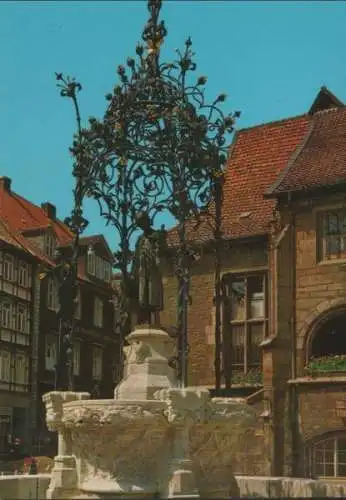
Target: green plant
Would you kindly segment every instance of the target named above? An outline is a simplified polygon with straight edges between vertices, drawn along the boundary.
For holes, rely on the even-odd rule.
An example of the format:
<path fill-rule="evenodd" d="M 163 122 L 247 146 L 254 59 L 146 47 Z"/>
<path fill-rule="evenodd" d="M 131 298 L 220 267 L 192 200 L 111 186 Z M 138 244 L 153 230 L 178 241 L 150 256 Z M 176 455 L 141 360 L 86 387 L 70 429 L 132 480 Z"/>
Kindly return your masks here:
<path fill-rule="evenodd" d="M 346 354 L 344 355 L 331 355 L 319 357 L 312 357 L 308 363 L 305 368 L 305 373 L 313 375 L 314 373 L 325 372 L 346 372 Z"/>
<path fill-rule="evenodd" d="M 263 381 L 263 375 L 261 371 L 256 369 L 255 369 L 248 371 L 246 374 L 238 372 L 233 374 L 232 377 L 232 384 L 241 385 L 246 385 L 244 384 L 253 385 L 261 385 Z"/>

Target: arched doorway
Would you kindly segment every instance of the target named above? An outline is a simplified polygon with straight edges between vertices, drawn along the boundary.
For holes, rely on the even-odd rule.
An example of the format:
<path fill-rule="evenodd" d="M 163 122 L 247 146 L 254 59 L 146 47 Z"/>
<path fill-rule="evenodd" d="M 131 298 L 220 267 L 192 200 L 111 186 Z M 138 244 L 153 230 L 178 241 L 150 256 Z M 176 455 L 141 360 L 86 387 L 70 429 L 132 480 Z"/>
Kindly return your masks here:
<path fill-rule="evenodd" d="M 341 309 L 327 312 L 316 324 L 311 334 L 308 346 L 306 360 L 308 364 L 314 363 L 315 365 L 320 360 L 322 372 L 324 366 L 327 371 L 346 371 L 346 309 Z"/>

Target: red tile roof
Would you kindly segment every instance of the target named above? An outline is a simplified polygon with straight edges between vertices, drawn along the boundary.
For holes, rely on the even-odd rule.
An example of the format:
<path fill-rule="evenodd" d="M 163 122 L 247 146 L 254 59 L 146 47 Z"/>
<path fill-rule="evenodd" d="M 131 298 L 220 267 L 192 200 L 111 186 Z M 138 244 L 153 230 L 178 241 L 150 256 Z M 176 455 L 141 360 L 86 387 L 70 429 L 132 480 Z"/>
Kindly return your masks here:
<path fill-rule="evenodd" d="M 268 194 L 277 195 L 284 192 L 289 192 L 308 191 L 321 187 L 334 186 L 341 183 L 346 183 L 346 107 L 342 107 L 320 111 L 313 116 L 308 136 L 298 155 L 288 164 L 287 168 L 268 192 Z"/>
<path fill-rule="evenodd" d="M 307 115 L 295 117 L 239 131 L 230 155 L 225 177 L 223 214 L 224 218 L 224 229 L 226 237 L 243 237 L 268 233 L 270 223 L 273 218 L 274 201 L 264 199 L 263 194 L 285 167 L 290 157 L 305 138 L 308 129 L 309 119 Z"/>
<path fill-rule="evenodd" d="M 23 235 L 13 229 L 10 229 L 7 224 L 4 220 L 0 220 L 0 242 L 1 242 L 16 248 L 18 250 L 22 251 L 39 260 L 44 262 L 49 265 L 54 265 L 51 260 L 44 256 L 38 246 L 33 243 L 32 241 L 28 241 Z"/>
<path fill-rule="evenodd" d="M 273 218 L 273 210 L 276 203 L 272 200 L 264 199 L 264 193 L 285 167 L 289 159 L 305 138 L 308 129 L 309 119 L 308 114 L 269 123 L 241 130 L 236 133 L 230 151 L 225 176 L 223 214 L 223 229 L 226 239 L 268 234 L 270 222 Z M 201 216 L 201 224 L 196 229 L 196 222 L 189 222 L 187 229 L 188 238 L 196 243 L 203 243 L 212 238 L 211 229 L 205 217 Z M 176 227 L 168 234 L 168 242 L 173 245 L 177 240 Z"/>
<path fill-rule="evenodd" d="M 35 243 L 24 236 L 29 231 L 52 228 L 56 236 L 58 245 L 66 245 L 72 241 L 73 235 L 67 226 L 61 220 L 49 218 L 44 209 L 35 205 L 11 190 L 10 187 L 4 187 L 4 183 L 0 178 L 0 239 L 27 252 L 49 266 L 55 266 L 55 263 L 45 256 L 39 247 Z M 111 253 L 106 241 L 102 235 L 97 235 L 81 239 L 87 242 L 89 238 L 99 241 L 103 241 Z M 93 283 L 86 275 L 79 272 L 77 277 L 84 282 Z"/>
<path fill-rule="evenodd" d="M 224 184 L 223 225 L 224 236 L 228 239 L 264 235 L 269 232 L 275 201 L 266 195 L 274 189 L 298 188 L 302 187 L 315 186 L 319 183 L 325 185 L 346 181 L 346 112 L 342 102 L 325 87 L 321 87 L 308 113 L 306 114 L 241 130 L 236 133 L 230 149 Z M 200 244 L 212 239 L 212 232 L 205 216 L 201 216 L 201 224 L 196 229 L 196 221 L 187 223 L 187 236 L 190 241 Z M 168 232 L 168 243 L 174 245 L 177 241 L 177 227 Z M 314 123 L 314 129 L 310 136 L 310 123 Z"/>
<path fill-rule="evenodd" d="M 10 227 L 18 231 L 22 232 L 26 230 L 40 229 L 44 228 L 51 227 L 55 233 L 59 244 L 67 244 L 73 236 L 67 226 L 57 219 L 53 220 L 49 218 L 43 209 L 35 205 L 11 190 L 1 189 L 0 192 L 0 218 L 6 221 Z"/>

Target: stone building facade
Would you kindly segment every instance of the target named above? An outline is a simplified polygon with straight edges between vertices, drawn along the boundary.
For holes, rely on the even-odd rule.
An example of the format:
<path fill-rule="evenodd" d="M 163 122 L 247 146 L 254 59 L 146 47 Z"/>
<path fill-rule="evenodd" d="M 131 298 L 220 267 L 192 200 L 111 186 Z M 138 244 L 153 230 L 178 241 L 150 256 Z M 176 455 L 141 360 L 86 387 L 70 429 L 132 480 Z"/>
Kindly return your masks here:
<path fill-rule="evenodd" d="M 346 477 L 346 337 L 343 332 L 346 318 L 346 147 L 344 141 L 346 130 L 346 112 L 342 103 L 324 86 L 306 114 L 238 131 L 231 146 L 225 178 L 225 198 L 223 208 L 223 227 L 225 238 L 222 260 L 223 281 L 226 292 L 223 304 L 221 369 L 232 373 L 232 387 L 228 394 L 245 396 L 258 412 L 258 426 L 245 432 L 239 439 L 235 474 L 290 475 L 310 477 Z M 189 383 L 213 388 L 215 383 L 214 297 L 214 264 L 209 242 L 211 237 L 203 225 L 197 230 L 189 228 L 189 238 L 199 250 L 201 258 L 193 264 L 191 280 L 191 304 L 188 317 L 190 350 Z M 176 307 L 176 284 L 173 272 L 167 265 L 165 272 L 166 301 L 163 321 L 167 326 L 175 323 Z M 175 236 L 174 229 L 169 236 L 173 245 Z"/>

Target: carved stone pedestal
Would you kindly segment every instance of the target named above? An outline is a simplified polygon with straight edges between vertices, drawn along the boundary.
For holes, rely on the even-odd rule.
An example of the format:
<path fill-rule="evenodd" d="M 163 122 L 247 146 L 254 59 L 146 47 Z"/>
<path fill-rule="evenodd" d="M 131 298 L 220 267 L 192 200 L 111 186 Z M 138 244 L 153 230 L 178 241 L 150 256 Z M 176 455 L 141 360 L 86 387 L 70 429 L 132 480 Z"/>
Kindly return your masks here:
<path fill-rule="evenodd" d="M 177 385 L 173 369 L 168 366 L 168 360 L 172 353 L 174 341 L 167 333 L 162 330 L 153 328 L 143 327 L 136 330 L 130 334 L 127 338 L 129 345 L 124 348 L 125 359 L 124 378 L 116 388 L 114 392 L 114 398 L 117 400 L 139 400 L 137 401 L 152 399 L 155 392 L 160 389 L 165 388 L 176 387 Z"/>
<path fill-rule="evenodd" d="M 248 423 L 255 413 L 241 400 L 210 399 L 209 390 L 177 387 L 173 371 L 168 365 L 168 360 L 173 354 L 173 341 L 167 334 L 159 329 L 137 329 L 128 337 L 129 345 L 126 349 L 126 366 L 124 379 L 115 390 L 115 398 L 108 400 L 91 400 L 87 393 L 51 392 L 43 396 L 47 412 L 48 429 L 59 432 L 59 451 L 54 463 L 51 481 L 47 495 L 48 499 L 93 500 L 156 498 L 186 498 L 215 497 L 222 492 L 229 498 L 232 480 L 232 449 L 231 438 L 237 439 L 237 428 Z"/>

